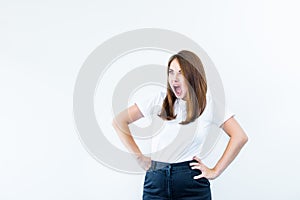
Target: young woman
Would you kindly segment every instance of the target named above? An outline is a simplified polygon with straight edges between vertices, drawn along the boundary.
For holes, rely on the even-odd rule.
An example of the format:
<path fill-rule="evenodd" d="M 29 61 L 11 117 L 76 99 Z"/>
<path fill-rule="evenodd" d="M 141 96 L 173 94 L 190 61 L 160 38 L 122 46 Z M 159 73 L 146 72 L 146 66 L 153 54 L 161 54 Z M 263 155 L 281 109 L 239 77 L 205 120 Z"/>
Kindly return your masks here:
<path fill-rule="evenodd" d="M 144 182 L 143 199 L 148 200 L 160 199 L 211 200 L 210 180 L 217 178 L 228 166 L 238 154 L 248 139 L 245 133 L 228 109 L 225 109 L 224 118 L 216 120 L 213 116 L 213 101 L 211 97 L 207 83 L 204 69 L 201 61 L 197 55 L 189 51 L 183 50 L 174 55 L 169 59 L 168 66 L 168 81 L 166 93 L 162 92 L 152 98 L 141 102 L 137 102 L 133 105 L 116 116 L 113 121 L 113 125 L 120 138 L 126 147 L 135 155 L 137 161 L 143 169 L 147 170 Z M 139 149 L 130 133 L 128 125 L 141 118 L 149 115 L 152 105 L 161 105 L 161 111 L 156 115 L 166 123 L 165 129 L 160 133 L 158 137 L 153 137 L 152 152 L 159 151 L 169 144 L 175 138 L 177 130 L 184 126 L 188 126 L 196 122 L 200 125 L 192 140 L 182 142 L 177 144 L 171 153 L 162 151 L 154 158 L 145 156 Z M 206 137 L 210 132 L 210 125 L 216 125 L 224 130 L 230 139 L 224 153 L 213 168 L 209 168 L 204 164 L 199 156 L 203 150 L 203 144 Z"/>

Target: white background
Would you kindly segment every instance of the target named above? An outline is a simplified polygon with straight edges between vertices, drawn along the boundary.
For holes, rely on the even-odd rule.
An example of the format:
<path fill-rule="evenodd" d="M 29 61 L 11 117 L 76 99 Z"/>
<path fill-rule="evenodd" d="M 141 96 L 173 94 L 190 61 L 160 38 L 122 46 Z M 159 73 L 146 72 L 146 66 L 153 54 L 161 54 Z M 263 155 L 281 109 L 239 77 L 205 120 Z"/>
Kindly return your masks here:
<path fill-rule="evenodd" d="M 222 78 L 231 107 L 235 112 L 237 118 L 249 136 L 249 141 L 236 159 L 219 178 L 211 182 L 213 199 L 217 200 L 284 199 L 295 200 L 300 198 L 299 185 L 300 178 L 299 141 L 300 85 L 299 54 L 300 36 L 299 20 L 300 16 L 297 1 L 256 0 L 248 1 L 233 0 L 225 1 L 108 1 L 51 1 L 0 1 L 0 95 L 0 199 L 28 199 L 32 200 L 45 199 L 77 199 L 121 199 L 136 200 L 141 199 L 144 175 L 133 175 L 120 173 L 103 166 L 90 156 L 80 142 L 73 119 L 72 100 L 75 81 L 81 66 L 90 53 L 103 42 L 115 35 L 138 28 L 160 28 L 172 30 L 183 34 L 197 42 L 208 54 L 215 64 Z M 219 155 L 227 139 L 224 135 L 211 159 Z"/>

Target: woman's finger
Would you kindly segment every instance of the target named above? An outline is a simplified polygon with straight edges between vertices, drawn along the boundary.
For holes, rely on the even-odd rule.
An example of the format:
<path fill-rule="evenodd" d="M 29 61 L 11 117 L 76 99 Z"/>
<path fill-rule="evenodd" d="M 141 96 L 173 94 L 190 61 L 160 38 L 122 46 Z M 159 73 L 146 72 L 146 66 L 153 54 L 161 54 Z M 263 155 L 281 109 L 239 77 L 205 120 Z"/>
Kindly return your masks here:
<path fill-rule="evenodd" d="M 191 166 L 191 169 L 196 169 L 200 170 L 200 166 L 198 165 L 194 166 Z"/>
<path fill-rule="evenodd" d="M 202 161 L 196 156 L 194 156 L 193 159 L 202 164 Z"/>
<path fill-rule="evenodd" d="M 192 162 L 191 164 L 190 162 L 190 166 L 195 166 L 200 164 L 196 162 Z"/>
<path fill-rule="evenodd" d="M 204 177 L 204 175 L 202 174 L 192 177 L 195 179 L 199 179 Z"/>

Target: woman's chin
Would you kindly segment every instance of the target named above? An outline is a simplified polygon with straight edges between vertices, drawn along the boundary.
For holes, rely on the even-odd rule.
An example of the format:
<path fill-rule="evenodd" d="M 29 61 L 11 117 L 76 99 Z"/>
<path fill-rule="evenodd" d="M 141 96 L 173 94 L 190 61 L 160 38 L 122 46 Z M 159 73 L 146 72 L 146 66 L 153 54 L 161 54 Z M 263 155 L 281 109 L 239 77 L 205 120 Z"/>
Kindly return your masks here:
<path fill-rule="evenodd" d="M 175 93 L 175 96 L 180 99 L 183 99 L 184 98 L 184 94 L 183 96 L 182 93 L 178 95 L 178 94 Z"/>
<path fill-rule="evenodd" d="M 181 95 L 182 94 L 177 94 L 175 91 L 174 93 L 177 98 L 182 98 Z"/>

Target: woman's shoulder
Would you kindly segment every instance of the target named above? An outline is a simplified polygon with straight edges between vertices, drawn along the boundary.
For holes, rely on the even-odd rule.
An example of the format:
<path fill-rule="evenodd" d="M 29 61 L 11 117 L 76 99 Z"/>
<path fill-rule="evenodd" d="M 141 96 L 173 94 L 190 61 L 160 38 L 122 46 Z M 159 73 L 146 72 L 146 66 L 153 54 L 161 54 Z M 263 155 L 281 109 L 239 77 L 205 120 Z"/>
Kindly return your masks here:
<path fill-rule="evenodd" d="M 164 100 L 167 95 L 167 92 L 162 90 L 158 90 L 160 91 L 157 91 L 154 98 L 155 98 L 157 103 L 160 104 L 162 104 Z"/>
<path fill-rule="evenodd" d="M 149 106 L 151 104 L 159 105 L 157 104 L 162 104 L 162 103 L 165 98 L 167 94 L 166 91 L 160 90 L 155 90 L 153 91 L 153 90 L 146 93 L 143 94 L 145 95 L 141 95 L 140 98 L 144 100 L 142 101 L 148 102 Z"/>
<path fill-rule="evenodd" d="M 209 87 L 208 86 L 206 94 L 206 98 L 207 102 L 211 101 L 212 97 L 211 91 Z"/>
<path fill-rule="evenodd" d="M 158 98 L 165 98 L 167 94 L 167 92 L 163 90 L 161 90 L 157 92 Z"/>

